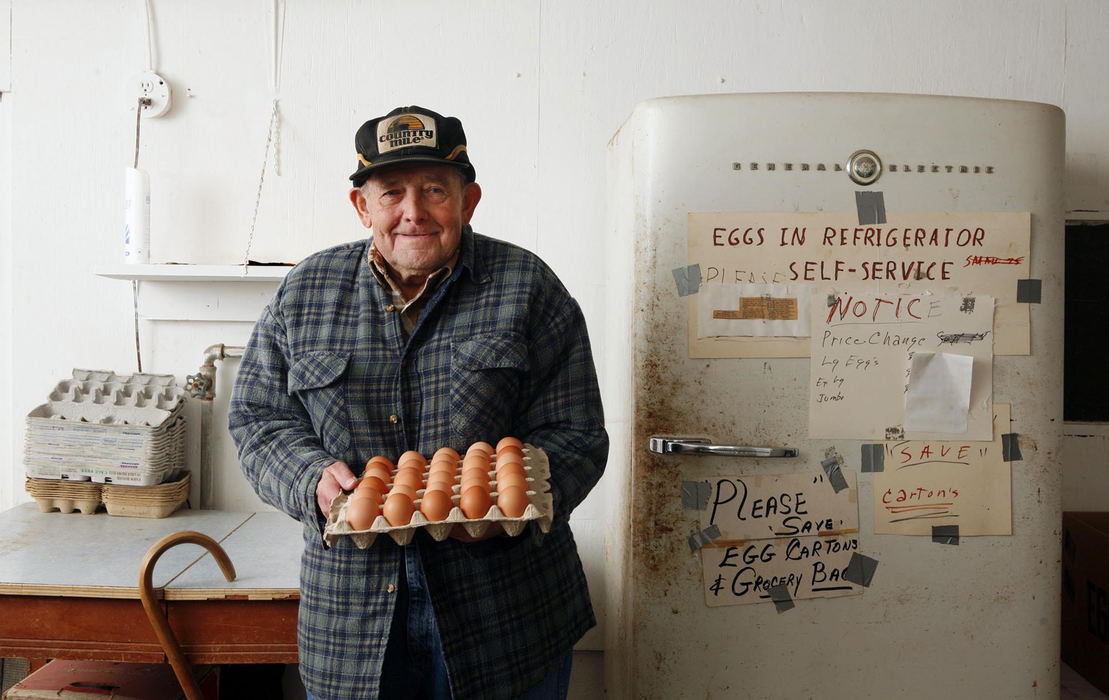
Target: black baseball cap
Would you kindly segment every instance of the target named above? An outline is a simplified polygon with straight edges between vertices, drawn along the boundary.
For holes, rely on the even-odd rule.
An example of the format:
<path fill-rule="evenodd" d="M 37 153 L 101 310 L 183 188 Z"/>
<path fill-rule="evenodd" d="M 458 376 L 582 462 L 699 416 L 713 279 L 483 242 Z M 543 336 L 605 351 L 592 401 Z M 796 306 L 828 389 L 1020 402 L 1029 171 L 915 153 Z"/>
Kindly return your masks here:
<path fill-rule="evenodd" d="M 475 171 L 468 157 L 465 135 L 460 120 L 454 117 L 445 117 L 431 110 L 416 106 L 394 108 L 387 115 L 366 121 L 356 132 L 357 169 L 349 178 L 355 187 L 360 187 L 372 172 L 387 166 L 403 163 L 426 163 L 452 165 L 461 169 L 467 182 L 475 181 Z"/>

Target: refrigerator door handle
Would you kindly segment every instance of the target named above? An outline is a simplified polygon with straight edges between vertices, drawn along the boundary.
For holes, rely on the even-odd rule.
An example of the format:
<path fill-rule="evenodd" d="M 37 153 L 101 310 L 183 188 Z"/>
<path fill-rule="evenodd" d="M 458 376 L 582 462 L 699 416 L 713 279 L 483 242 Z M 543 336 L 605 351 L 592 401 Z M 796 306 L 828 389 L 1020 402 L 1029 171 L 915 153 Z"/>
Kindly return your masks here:
<path fill-rule="evenodd" d="M 656 436 L 649 437 L 649 451 L 659 454 L 677 454 L 714 455 L 748 457 L 795 457 L 799 454 L 797 448 L 730 445 L 714 445 L 711 438 L 691 436 Z"/>

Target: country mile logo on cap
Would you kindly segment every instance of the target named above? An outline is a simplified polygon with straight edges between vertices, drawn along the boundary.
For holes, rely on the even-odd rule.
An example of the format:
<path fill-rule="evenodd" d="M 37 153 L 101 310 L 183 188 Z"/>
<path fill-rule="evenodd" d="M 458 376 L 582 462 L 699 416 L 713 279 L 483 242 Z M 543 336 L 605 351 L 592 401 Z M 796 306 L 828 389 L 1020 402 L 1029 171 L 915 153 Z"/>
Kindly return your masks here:
<path fill-rule="evenodd" d="M 381 155 L 400 148 L 417 146 L 431 148 L 437 148 L 437 133 L 435 120 L 431 116 L 415 113 L 401 114 L 389 120 L 382 120 L 377 126 L 378 150 Z"/>

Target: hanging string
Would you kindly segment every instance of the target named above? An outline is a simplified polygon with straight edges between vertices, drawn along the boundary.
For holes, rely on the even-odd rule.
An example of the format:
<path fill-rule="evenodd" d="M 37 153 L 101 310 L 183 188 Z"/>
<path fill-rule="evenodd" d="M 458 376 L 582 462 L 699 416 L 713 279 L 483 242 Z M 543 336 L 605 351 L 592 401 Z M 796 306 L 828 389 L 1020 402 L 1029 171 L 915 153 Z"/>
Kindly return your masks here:
<path fill-rule="evenodd" d="M 281 56 L 283 48 L 285 17 L 285 0 L 273 0 L 273 22 L 271 40 L 271 87 L 273 95 L 271 113 L 254 208 L 249 228 L 246 249 L 243 256 L 242 271 L 244 277 L 248 272 L 265 177 L 265 173 L 268 165 L 271 145 L 274 153 L 274 171 L 277 176 L 281 177 L 281 151 L 280 146 L 281 118 L 279 106 L 279 97 L 281 62 Z"/>
<path fill-rule="evenodd" d="M 135 341 L 135 346 L 137 370 L 140 374 L 142 371 L 142 359 L 140 341 L 140 330 L 138 304 L 138 280 L 132 279 L 132 286 L 133 306 Z M 136 115 L 136 130 L 134 156 L 134 163 L 133 167 L 137 169 L 139 161 L 141 113 L 144 103 L 150 103 L 149 99 L 140 98 L 137 100 Z"/>
<path fill-rule="evenodd" d="M 137 370 L 140 374 L 143 371 L 142 366 L 142 358 L 140 345 L 139 326 L 138 295 L 138 280 L 132 279 L 133 302 L 135 337 L 135 346 Z"/>
<path fill-rule="evenodd" d="M 275 142 L 275 134 L 279 133 L 280 114 L 278 101 L 275 97 L 272 104 L 272 111 L 267 136 L 263 161 L 256 196 L 253 213 L 249 229 L 247 245 L 244 254 L 242 276 L 247 274 L 254 237 L 259 209 L 261 200 L 271 144 Z M 275 161 L 279 160 L 279 156 L 275 156 Z"/>
<path fill-rule="evenodd" d="M 141 114 L 144 105 L 149 105 L 152 101 L 148 98 L 139 98 L 137 102 L 136 115 L 136 130 L 133 167 L 138 168 L 140 145 L 140 136 Z"/>
<path fill-rule="evenodd" d="M 148 71 L 153 71 L 153 37 L 151 4 L 149 0 L 144 0 L 144 17 L 146 65 Z M 142 372 L 142 357 L 140 341 L 140 325 L 138 303 L 139 296 L 138 287 L 138 280 L 132 279 L 133 311 L 135 339 L 135 347 L 137 371 Z M 136 109 L 135 141 L 133 167 L 138 169 L 140 146 L 140 129 L 143 107 L 152 103 L 149 98 L 138 98 Z"/>

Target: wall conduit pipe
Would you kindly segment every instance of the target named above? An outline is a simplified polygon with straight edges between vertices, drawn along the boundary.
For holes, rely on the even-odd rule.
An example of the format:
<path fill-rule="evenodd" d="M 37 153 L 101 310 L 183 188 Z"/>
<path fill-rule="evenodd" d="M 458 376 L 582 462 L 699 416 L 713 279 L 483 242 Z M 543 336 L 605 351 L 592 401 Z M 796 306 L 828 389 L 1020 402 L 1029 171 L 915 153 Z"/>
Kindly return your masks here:
<path fill-rule="evenodd" d="M 220 343 L 209 346 L 204 352 L 204 358 L 197 374 L 186 376 L 186 388 L 193 398 L 201 400 L 200 468 L 200 509 L 211 508 L 213 502 L 214 480 L 211 453 L 212 423 L 212 402 L 216 394 L 216 361 L 232 357 L 242 357 L 245 348 L 241 346 L 230 346 Z"/>

